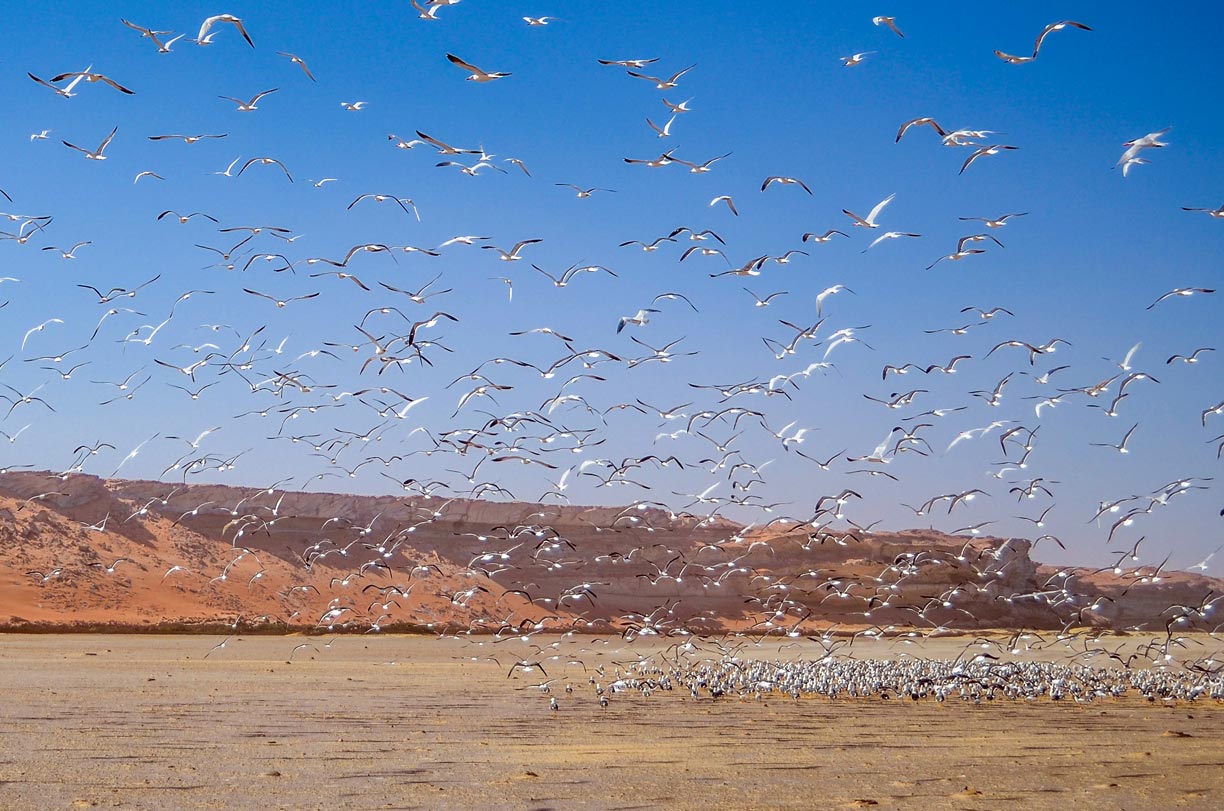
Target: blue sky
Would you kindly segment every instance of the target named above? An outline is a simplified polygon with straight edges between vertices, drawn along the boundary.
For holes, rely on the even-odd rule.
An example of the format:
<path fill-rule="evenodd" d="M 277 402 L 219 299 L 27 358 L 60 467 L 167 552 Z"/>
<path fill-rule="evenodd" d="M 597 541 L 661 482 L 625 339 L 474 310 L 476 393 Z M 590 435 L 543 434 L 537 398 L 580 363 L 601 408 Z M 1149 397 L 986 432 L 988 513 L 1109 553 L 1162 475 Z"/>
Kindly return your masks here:
<path fill-rule="evenodd" d="M 790 451 L 753 417 L 730 447 L 763 471 L 749 501 L 780 507 L 719 506 L 743 522 L 810 514 L 820 495 L 851 487 L 865 497 L 845 512 L 855 522 L 952 530 L 986 521 L 997 535 L 1055 533 L 1068 547 L 1042 546 L 1042 559 L 1102 563 L 1143 534 L 1148 557 L 1191 566 L 1222 542 L 1216 444 L 1224 418 L 1199 416 L 1222 399 L 1221 296 L 1199 295 L 1145 307 L 1170 289 L 1217 286 L 1224 222 L 1180 209 L 1224 204 L 1219 94 L 1211 92 L 1219 8 L 1034 3 L 982 12 L 907 2 L 887 8 L 850 4 L 515 4 L 464 0 L 423 22 L 408 3 L 352 3 L 343 17 L 313 3 L 49 3 L 9 21 L 0 72 L 3 212 L 55 218 L 28 242 L 0 241 L 0 302 L 1 382 L 47 401 L 20 403 L 0 426 L 15 442 L 0 441 L 0 464 L 65 470 L 82 442 L 114 444 L 83 464 L 84 471 L 109 476 L 134 447 L 156 435 L 119 473 L 159 479 L 201 431 L 217 427 L 193 454 L 240 461 L 187 479 L 257 485 L 293 476 L 292 487 L 374 493 L 395 488 L 387 478 L 439 478 L 459 492 L 479 455 L 433 454 L 339 473 L 366 458 L 432 447 L 427 437 L 544 404 L 580 366 L 574 363 L 552 380 L 507 364 L 483 368 L 490 381 L 515 387 L 452 412 L 473 381 L 451 382 L 498 355 L 546 366 L 566 352 L 557 338 L 507 333 L 545 326 L 628 359 L 649 352 L 629 339 L 699 353 L 663 364 L 601 364 L 563 391 L 583 395 L 596 411 L 640 399 L 663 408 L 691 402 L 686 414 L 733 405 L 764 413 L 768 429 L 811 429 Z M 551 412 L 555 424 L 605 441 L 580 452 L 539 455 L 558 469 L 485 460 L 479 475 L 530 501 L 582 460 L 675 454 L 687 467 L 633 472 L 644 485 L 602 486 L 572 470 L 566 495 L 576 504 L 655 499 L 680 508 L 718 481 L 712 497 L 744 496 L 707 459 L 739 429 L 720 419 L 695 436 L 656 440 L 661 420 L 623 408 L 600 418 L 570 402 Z M 363 314 L 392 304 L 419 321 L 441 308 L 459 318 L 424 332 L 444 343 L 403 371 L 359 371 L 373 348 L 294 360 L 328 342 L 358 344 Z M 194 385 L 156 360 L 186 366 L 216 351 L 227 357 L 261 326 L 248 377 L 256 382 L 286 371 L 311 381 L 310 391 L 254 392 L 215 357 L 194 384 L 216 383 L 194 400 L 169 384 Z M 729 267 L 718 255 L 679 260 L 688 236 L 651 254 L 618 243 L 662 237 L 678 226 L 717 231 L 732 265 L 803 248 L 788 264 L 767 263 L 759 277 L 709 277 Z M 493 246 L 540 238 L 514 263 L 475 247 L 449 246 L 441 254 L 359 254 L 347 268 L 372 290 L 318 272 L 358 243 L 435 247 L 457 235 L 487 236 Z M 768 380 L 823 360 L 833 332 L 856 326 L 865 344 L 841 345 L 787 397 L 741 394 L 727 402 L 699 385 Z M 1201 485 L 1115 534 L 1089 521 L 1101 501 L 1151 495 L 1171 480 Z M 1098 399 L 1075 393 L 1037 418 L 1030 398 L 1100 383 L 1138 342 L 1132 366 L 1160 380 L 1133 382 L 1114 419 L 1103 415 L 1121 380 Z M 1018 146 L 957 172 L 972 149 L 946 146 L 926 127 L 894 143 L 899 124 L 921 115 L 948 127 L 997 131 L 982 142 Z M 1000 430 L 946 449 L 958 433 L 1000 421 L 1039 430 L 1028 466 L 996 478 Z M 464 176 L 430 148 L 396 149 L 389 133 L 412 139 L 417 129 L 459 147 L 483 147 L 506 172 Z M 932 454 L 903 453 L 876 467 L 845 461 L 871 451 L 892 426 L 921 423 Z M 826 298 L 818 339 L 779 361 L 761 339 L 790 340 L 779 320 L 811 326 L 818 292 L 838 283 L 855 291 Z M 68 100 L 31 81 L 90 66 L 136 91 L 129 98 L 97 82 Z M 425 401 L 397 421 L 338 393 L 382 384 Z M 238 242 L 219 227 L 283 226 L 301 237 L 290 244 L 262 233 L 243 248 L 238 270 L 226 271 L 202 245 L 225 249 Z M 959 217 L 992 217 L 1027 211 L 995 231 L 986 253 L 924 269 L 981 227 Z M 918 516 L 899 505 L 978 486 L 991 494 L 953 512 Z M 1114 168 L 1127 140 L 1171 126 L 1166 142 L 1125 178 Z M 660 77 L 696 65 L 665 93 L 595 59 L 656 58 L 643 72 Z M 226 12 L 244 19 L 255 49 L 224 24 L 209 48 L 188 43 L 204 18 Z M 707 174 L 625 164 L 670 150 L 693 163 L 731 152 Z M 287 435 L 332 439 L 373 429 L 380 438 L 322 458 Z M 1065 18 L 1093 27 L 1051 32 L 1035 62 L 1010 66 L 991 52 L 1027 53 L 1044 25 Z M 970 354 L 955 374 L 880 377 L 884 365 L 941 363 Z M 988 350 L 1010 338 L 1040 344 L 1056 336 L 1071 343 L 1029 365 L 1022 349 Z M 188 35 L 162 55 L 120 20 Z M 416 306 L 377 283 L 415 290 L 436 275 L 447 294 Z M 575 262 L 610 267 L 557 289 L 531 263 L 556 275 Z M 510 78 L 478 85 L 444 58 L 447 51 Z M 854 228 L 841 209 L 865 212 L 892 193 L 878 231 Z M 146 345 L 123 337 L 162 320 L 183 292 L 200 289 Z M 81 284 L 129 289 L 158 275 L 138 295 L 101 305 Z M 925 332 L 981 321 L 964 306 L 1012 310 L 960 336 Z M 218 176 L 236 157 L 282 160 L 294 183 L 273 166 L 254 165 L 241 177 Z M 412 198 L 421 222 L 389 203 L 348 204 L 365 192 Z M 1018 503 L 1010 488 L 1041 476 L 1055 495 Z M 645 123 L 669 120 L 662 98 L 691 104 L 661 139 Z M 117 126 L 105 161 L 88 161 L 60 141 L 94 147 Z M 150 381 L 131 398 L 100 406 L 130 373 Z M 970 394 L 1013 374 L 996 408 Z M 615 333 L 618 318 L 654 306 L 650 324 Z M 868 401 L 913 389 L 928 390 L 903 409 Z M 164 209 L 211 214 L 221 222 L 155 220 Z M 395 316 L 373 315 L 375 336 L 408 332 Z M 218 96 L 248 97 L 277 87 L 248 114 Z M 280 309 L 242 289 L 276 296 L 321 295 Z M 147 139 L 168 133 L 228 135 L 194 144 Z M 1220 347 L 1193 365 L 1164 361 L 1200 346 Z M 852 236 L 804 246 L 800 235 L 832 228 Z M 812 195 L 793 185 L 759 188 L 772 174 L 803 179 Z M 615 189 L 580 200 L 557 182 Z M 921 233 L 862 252 L 884 230 Z M 71 261 L 40 248 L 90 241 Z M 1090 444 L 1116 442 L 1137 423 L 1128 455 Z M 249 254 L 282 253 L 295 267 L 260 260 L 241 272 Z M 881 11 L 895 16 L 904 38 L 870 22 Z M 325 405 L 281 425 L 278 409 Z M 768 308 L 756 308 L 744 287 L 762 296 L 785 290 Z M 847 449 L 825 472 L 792 451 L 823 459 Z M 1043 387 L 1026 375 L 1069 364 Z M 663 291 L 688 295 L 700 312 L 676 300 L 651 303 Z M 107 307 L 133 307 L 113 317 L 89 340 Z M 558 16 L 548 26 L 526 26 L 523 14 Z M 317 83 L 276 51 L 302 56 Z M 1042 530 L 1022 520 L 1054 505 Z M 741 216 L 708 201 L 731 194 Z M 942 419 L 901 419 L 965 405 Z M 845 68 L 839 57 L 868 51 L 862 64 Z M 85 346 L 59 363 L 33 359 Z M 898 480 L 854 472 L 870 466 Z M 73 361 L 90 364 L 61 380 Z"/>

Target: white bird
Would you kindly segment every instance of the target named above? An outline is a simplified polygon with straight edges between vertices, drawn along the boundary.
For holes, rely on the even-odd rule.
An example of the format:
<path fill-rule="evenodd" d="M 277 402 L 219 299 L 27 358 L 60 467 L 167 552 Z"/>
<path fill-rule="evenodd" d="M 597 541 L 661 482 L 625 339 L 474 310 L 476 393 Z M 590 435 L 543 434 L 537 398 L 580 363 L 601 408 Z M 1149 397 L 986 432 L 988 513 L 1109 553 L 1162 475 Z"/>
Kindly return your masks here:
<path fill-rule="evenodd" d="M 64 324 L 63 320 L 59 318 L 51 318 L 31 328 L 24 334 L 21 348 L 23 351 L 29 338 L 33 333 L 43 331 L 49 324 Z"/>
<path fill-rule="evenodd" d="M 535 27 L 548 25 L 551 21 L 555 21 L 559 18 L 548 16 L 535 17 L 525 16 L 522 19 L 530 26 Z"/>
<path fill-rule="evenodd" d="M 510 76 L 510 73 L 502 72 L 491 72 L 485 71 L 471 64 L 452 54 L 448 53 L 445 55 L 451 63 L 468 71 L 473 75 L 466 77 L 468 81 L 483 83 Z"/>
<path fill-rule="evenodd" d="M 341 102 L 341 106 L 350 111 L 360 111 L 369 103 L 365 101 L 357 101 L 352 103 L 346 102 Z"/>
<path fill-rule="evenodd" d="M 237 111 L 244 112 L 253 111 L 257 109 L 256 104 L 262 98 L 272 93 L 277 92 L 279 88 L 274 88 L 260 93 L 246 102 L 236 98 L 231 97 L 219 96 L 219 98 L 232 101 L 238 105 Z"/>
<path fill-rule="evenodd" d="M 847 209 L 843 209 L 843 213 L 853 219 L 856 226 L 874 229 L 880 227 L 875 221 L 882 211 L 895 197 L 895 192 L 884 199 L 874 206 L 866 218 L 860 217 Z M 833 233 L 841 233 L 839 232 L 830 232 Z"/>
<path fill-rule="evenodd" d="M 918 234 L 905 232 L 890 231 L 883 234 L 878 237 L 864 249 L 864 253 L 884 240 L 893 239 L 902 237 L 917 238 L 922 235 Z"/>
<path fill-rule="evenodd" d="M 730 195 L 721 195 L 714 198 L 709 202 L 708 206 L 712 207 L 721 202 L 725 203 L 733 215 L 738 216 L 738 212 Z"/>
<path fill-rule="evenodd" d="M 66 141 L 61 141 L 65 146 L 84 153 L 87 159 L 100 161 L 107 159 L 103 153 L 117 132 L 117 126 L 111 132 L 101 143 L 97 149 L 93 151 L 77 146 Z"/>
<path fill-rule="evenodd" d="M 877 52 L 874 51 L 858 53 L 849 56 L 840 58 L 844 66 L 848 67 L 855 66 L 862 63 L 866 57 Z"/>
<path fill-rule="evenodd" d="M 483 249 L 494 250 L 498 252 L 500 261 L 516 261 L 522 258 L 519 254 L 522 249 L 526 246 L 542 242 L 542 239 L 536 238 L 521 241 L 515 244 L 509 252 L 495 246 L 487 245 L 479 246 Z M 444 244 L 450 244 L 449 242 Z"/>
<path fill-rule="evenodd" d="M 898 28 L 894 17 L 881 15 L 873 18 L 872 21 L 875 26 L 885 25 L 901 38 L 904 38 L 904 34 Z"/>
<path fill-rule="evenodd" d="M 201 26 L 195 42 L 199 45 L 205 45 L 212 44 L 212 38 L 216 33 L 210 34 L 210 30 L 216 23 L 227 23 L 233 25 L 252 48 L 254 48 L 253 41 L 247 32 L 241 19 L 230 14 L 222 14 L 207 18 Z"/>
<path fill-rule="evenodd" d="M 46 140 L 51 132 L 52 131 L 48 129 L 44 129 L 38 133 L 34 133 L 29 136 L 30 141 L 32 142 L 36 140 Z"/>
<path fill-rule="evenodd" d="M 1016 150 L 1020 147 L 1009 145 L 987 145 L 976 150 L 969 156 L 963 164 L 958 174 L 962 174 L 970 165 L 980 157 L 999 154 L 1000 150 Z"/>
<path fill-rule="evenodd" d="M 642 326 L 649 323 L 649 314 L 662 312 L 660 310 L 649 308 L 644 309 L 640 309 L 635 315 L 622 317 L 620 318 L 616 332 L 619 334 L 627 325 Z"/>
<path fill-rule="evenodd" d="M 288 58 L 292 62 L 300 67 L 307 77 L 312 81 L 317 81 L 303 59 L 293 54 L 285 52 L 278 52 L 275 54 Z"/>

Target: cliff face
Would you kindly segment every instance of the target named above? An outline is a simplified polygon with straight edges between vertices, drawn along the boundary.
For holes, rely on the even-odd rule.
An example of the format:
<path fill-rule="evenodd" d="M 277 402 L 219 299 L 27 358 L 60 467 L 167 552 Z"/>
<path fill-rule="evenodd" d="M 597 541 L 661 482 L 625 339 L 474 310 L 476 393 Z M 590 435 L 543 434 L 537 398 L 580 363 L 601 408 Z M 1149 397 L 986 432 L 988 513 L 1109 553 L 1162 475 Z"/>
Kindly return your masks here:
<path fill-rule="evenodd" d="M 1218 580 L 1185 574 L 1055 572 L 1032 561 L 1028 540 L 952 537 L 929 531 L 862 534 L 789 526 L 750 530 L 719 520 L 672 516 L 660 508 L 581 507 L 465 500 L 353 496 L 102 479 L 80 475 L 62 479 L 44 472 L 0 475 L 0 626 L 50 625 L 55 627 L 216 625 L 368 630 L 414 627 L 486 630 L 520 626 L 666 633 L 678 628 L 800 634 L 828 627 L 1001 628 L 1058 628 L 1067 624 L 1164 630 L 1173 604 L 1194 605 L 1224 590 Z M 1207 627 L 1207 613 L 1177 622 L 1178 630 Z"/>

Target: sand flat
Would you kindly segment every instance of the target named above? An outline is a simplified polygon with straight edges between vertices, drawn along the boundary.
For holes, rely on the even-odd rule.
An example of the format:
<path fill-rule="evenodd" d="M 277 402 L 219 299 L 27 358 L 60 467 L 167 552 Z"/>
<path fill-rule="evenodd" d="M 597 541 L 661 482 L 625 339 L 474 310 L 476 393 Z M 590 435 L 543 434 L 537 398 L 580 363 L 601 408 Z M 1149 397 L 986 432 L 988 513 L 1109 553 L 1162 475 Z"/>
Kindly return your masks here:
<path fill-rule="evenodd" d="M 326 638 L 236 637 L 203 659 L 224 637 L 13 635 L 0 637 L 0 808 L 248 809 L 632 808 L 895 808 L 902 809 L 1221 808 L 1224 791 L 1224 708 L 1213 702 L 1159 706 L 1136 698 L 1084 704 L 1043 702 L 982 704 L 826 699 L 698 700 L 671 694 L 616 696 L 607 710 L 599 707 L 578 665 L 551 687 L 562 708 L 554 713 L 528 673 L 507 680 L 504 667 L 465 656 L 515 657 L 499 648 L 419 637 L 342 637 L 325 649 Z M 618 657 L 610 651 L 603 658 L 587 653 L 588 667 Z M 320 650 L 303 649 L 285 664 L 294 646 L 308 641 Z"/>

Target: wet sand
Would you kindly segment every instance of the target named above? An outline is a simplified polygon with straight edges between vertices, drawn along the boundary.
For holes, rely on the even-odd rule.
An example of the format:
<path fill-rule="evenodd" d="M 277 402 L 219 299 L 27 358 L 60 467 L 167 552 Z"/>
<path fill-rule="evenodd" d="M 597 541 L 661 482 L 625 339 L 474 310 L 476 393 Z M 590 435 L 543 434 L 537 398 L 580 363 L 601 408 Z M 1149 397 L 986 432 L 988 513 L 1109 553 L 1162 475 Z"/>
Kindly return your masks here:
<path fill-rule="evenodd" d="M 1075 703 L 843 700 L 785 698 L 698 700 L 675 694 L 617 695 L 601 709 L 580 665 L 546 663 L 560 710 L 549 711 L 549 696 L 532 687 L 543 675 L 505 670 L 526 648 L 425 638 L 360 636 L 309 640 L 301 637 L 236 637 L 209 653 L 224 637 L 12 635 L 0 639 L 0 808 L 247 809 L 631 809 L 848 808 L 915 809 L 1218 809 L 1224 805 L 1224 707 L 1213 701 L 1163 706 L 1135 698 Z M 581 656 L 589 669 L 635 658 L 616 641 Z M 955 655 L 966 642 L 947 639 L 927 646 L 926 655 Z M 466 659 L 491 654 L 502 663 Z"/>

